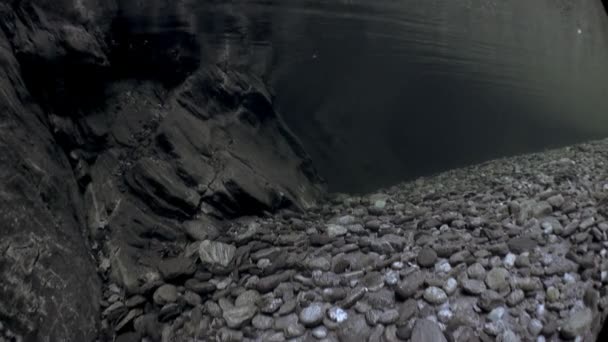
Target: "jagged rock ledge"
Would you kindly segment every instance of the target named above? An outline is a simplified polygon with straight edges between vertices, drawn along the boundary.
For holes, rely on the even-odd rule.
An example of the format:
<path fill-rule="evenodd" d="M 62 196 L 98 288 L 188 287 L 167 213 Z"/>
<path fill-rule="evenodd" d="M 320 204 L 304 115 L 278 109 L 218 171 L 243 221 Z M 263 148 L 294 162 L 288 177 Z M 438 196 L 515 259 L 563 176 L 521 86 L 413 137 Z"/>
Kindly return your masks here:
<path fill-rule="evenodd" d="M 135 294 L 115 283 L 104 283 L 103 320 L 108 336 L 118 335 L 117 341 L 147 340 L 154 341 L 416 341 L 595 341 L 603 325 L 608 307 L 608 220 L 606 166 L 608 162 L 608 139 L 538 154 L 502 159 L 413 181 L 365 196 L 341 195 L 301 213 L 285 210 L 273 216 L 237 220 L 221 233 L 207 225 L 203 237 L 181 246 L 144 285 L 145 291 Z"/>
<path fill-rule="evenodd" d="M 166 258 L 178 255 L 191 239 L 211 237 L 209 227 L 216 227 L 219 233 L 230 220 L 245 215 L 260 215 L 282 208 L 302 210 L 313 204 L 323 192 L 322 182 L 311 165 L 310 159 L 274 110 L 271 97 L 263 83 L 254 76 L 201 63 L 201 51 L 186 2 L 162 0 L 145 1 L 113 0 L 56 1 L 23 0 L 0 2 L 0 227 L 0 339 L 38 341 L 92 341 L 100 336 L 102 282 L 113 281 L 130 295 L 148 293 L 151 279 L 160 272 L 159 282 L 180 278 Z"/>

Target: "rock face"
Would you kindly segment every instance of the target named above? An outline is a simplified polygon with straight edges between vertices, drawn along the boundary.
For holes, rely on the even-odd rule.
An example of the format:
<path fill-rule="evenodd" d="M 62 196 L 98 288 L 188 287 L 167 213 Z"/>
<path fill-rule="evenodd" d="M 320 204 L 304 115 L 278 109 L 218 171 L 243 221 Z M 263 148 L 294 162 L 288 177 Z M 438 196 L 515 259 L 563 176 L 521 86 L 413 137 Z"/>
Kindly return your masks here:
<path fill-rule="evenodd" d="M 323 188 L 304 151 L 273 108 L 272 99 L 262 82 L 248 75 L 201 64 L 199 47 L 185 3 L 165 0 L 145 1 L 63 1 L 30 0 L 0 3 L 0 225 L 0 314 L 4 330 L 31 340 L 95 341 L 102 310 L 111 326 L 123 327 L 136 317 L 136 311 L 101 300 L 100 279 L 106 281 L 103 291 L 110 294 L 117 285 L 129 294 L 146 294 L 166 281 L 193 274 L 194 255 L 185 256 L 186 246 L 198 238 L 217 238 L 224 220 L 284 208 L 301 209 L 312 205 Z M 159 316 L 165 320 L 174 315 L 177 303 L 164 305 Z M 192 257 L 191 262 L 173 264 L 165 259 L 174 261 Z"/>

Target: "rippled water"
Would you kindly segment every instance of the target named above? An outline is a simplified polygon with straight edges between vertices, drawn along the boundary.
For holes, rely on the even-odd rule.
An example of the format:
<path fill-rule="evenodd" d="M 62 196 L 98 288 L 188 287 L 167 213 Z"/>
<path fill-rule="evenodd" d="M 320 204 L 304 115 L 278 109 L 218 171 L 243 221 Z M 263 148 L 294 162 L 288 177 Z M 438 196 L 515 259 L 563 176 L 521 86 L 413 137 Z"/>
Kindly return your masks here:
<path fill-rule="evenodd" d="M 197 25 L 208 59 L 248 68 L 262 75 L 274 86 L 278 105 L 287 122 L 301 139 L 333 190 L 348 191 L 366 191 L 414 177 L 496 157 L 543 149 L 608 135 L 608 20 L 599 0 L 293 0 L 221 1 L 198 1 L 195 10 Z"/>

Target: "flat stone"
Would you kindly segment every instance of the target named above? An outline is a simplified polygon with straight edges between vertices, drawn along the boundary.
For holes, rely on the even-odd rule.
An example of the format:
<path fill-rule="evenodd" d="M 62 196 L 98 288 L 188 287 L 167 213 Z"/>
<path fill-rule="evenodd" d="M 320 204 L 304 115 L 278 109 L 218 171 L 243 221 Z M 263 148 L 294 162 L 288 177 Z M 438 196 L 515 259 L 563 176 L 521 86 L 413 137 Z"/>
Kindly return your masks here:
<path fill-rule="evenodd" d="M 591 327 L 593 320 L 593 313 L 591 309 L 587 308 L 583 308 L 583 309 L 576 311 L 566 320 L 562 326 L 561 331 L 561 337 L 568 339 L 573 339 L 577 337 L 586 334 Z"/>
<path fill-rule="evenodd" d="M 446 302 L 448 298 L 446 293 L 441 289 L 437 287 L 432 286 L 432 287 L 427 288 L 424 292 L 423 296 L 426 301 L 432 304 L 439 305 L 437 304 L 442 304 Z"/>
<path fill-rule="evenodd" d="M 156 304 L 160 306 L 163 306 L 170 303 L 174 303 L 177 299 L 177 288 L 173 285 L 169 284 L 165 284 L 156 290 L 153 295 L 153 299 Z"/>
<path fill-rule="evenodd" d="M 338 323 L 342 323 L 348 319 L 349 317 L 348 313 L 346 311 L 339 307 L 331 307 L 327 312 L 327 317 L 334 322 Z"/>
<path fill-rule="evenodd" d="M 365 287 L 361 286 L 357 286 L 349 292 L 346 298 L 341 302 L 341 306 L 345 308 L 349 308 L 355 304 L 358 301 L 366 294 L 368 290 Z"/>
<path fill-rule="evenodd" d="M 506 330 L 500 335 L 498 340 L 502 342 L 521 342 L 521 340 L 514 332 L 510 330 Z"/>
<path fill-rule="evenodd" d="M 326 327 L 322 326 L 321 326 L 312 330 L 312 333 L 313 337 L 314 337 L 321 340 L 321 339 L 325 339 L 328 335 L 328 331 Z"/>
<path fill-rule="evenodd" d="M 164 259 L 159 263 L 158 268 L 160 273 L 165 280 L 171 280 L 182 277 L 189 276 L 193 275 L 196 270 L 195 264 L 193 259 L 189 258 L 181 257 L 175 257 L 177 258 Z"/>
<path fill-rule="evenodd" d="M 262 293 L 266 293 L 273 290 L 281 283 L 288 281 L 294 273 L 293 271 L 285 271 L 278 274 L 272 275 L 259 279 L 256 286 L 257 290 Z"/>
<path fill-rule="evenodd" d="M 252 305 L 247 306 L 243 306 L 237 307 L 237 306 L 225 309 L 224 308 L 223 317 L 228 327 L 234 329 L 239 329 L 251 321 L 251 319 L 255 316 L 257 312 L 257 308 Z"/>
<path fill-rule="evenodd" d="M 218 287 L 214 284 L 209 282 L 200 281 L 196 279 L 188 279 L 184 284 L 185 288 L 186 288 L 194 292 L 202 295 L 214 292 L 217 288 Z"/>
<path fill-rule="evenodd" d="M 191 239 L 199 241 L 210 240 L 214 240 L 220 235 L 219 230 L 216 225 L 210 218 L 205 218 L 200 220 L 194 221 L 188 221 L 184 222 L 183 226 L 186 233 Z"/>
<path fill-rule="evenodd" d="M 161 309 L 158 315 L 159 322 L 165 323 L 170 321 L 174 319 L 178 316 L 179 316 L 181 312 L 183 309 L 181 305 L 177 303 L 171 303 L 164 305 Z"/>
<path fill-rule="evenodd" d="M 455 293 L 458 288 L 458 283 L 456 279 L 454 278 L 448 278 L 443 286 L 443 288 L 446 293 L 446 294 L 451 295 Z"/>
<path fill-rule="evenodd" d="M 424 277 L 420 272 L 416 272 L 410 275 L 409 275 L 395 288 L 395 292 L 398 298 L 405 300 L 410 298 L 414 296 L 419 289 L 421 288 L 424 283 Z"/>
<path fill-rule="evenodd" d="M 380 316 L 378 322 L 385 325 L 385 326 L 390 325 L 394 323 L 396 323 L 399 318 L 399 313 L 400 312 L 395 309 L 385 310 Z"/>
<path fill-rule="evenodd" d="M 201 242 L 199 249 L 199 256 L 203 266 L 207 267 L 212 273 L 223 273 L 227 271 L 235 256 L 236 252 L 236 247 L 228 244 L 207 240 Z"/>
<path fill-rule="evenodd" d="M 448 342 L 445 336 L 441 330 L 438 324 L 430 320 L 424 319 L 418 319 L 415 324 L 411 336 L 411 342 Z"/>
<path fill-rule="evenodd" d="M 186 291 L 183 296 L 183 298 L 187 304 L 188 303 L 190 306 L 194 307 L 198 306 L 202 304 L 202 297 L 197 294 L 191 291 Z"/>
<path fill-rule="evenodd" d="M 345 235 L 348 233 L 348 229 L 345 227 L 341 225 L 332 224 L 328 224 L 326 227 L 326 232 L 329 237 L 330 238 L 334 238 Z"/>
<path fill-rule="evenodd" d="M 496 322 L 501 321 L 506 312 L 506 310 L 504 307 L 500 306 L 491 311 L 488 315 L 487 317 L 489 321 Z"/>
<path fill-rule="evenodd" d="M 478 301 L 478 305 L 483 311 L 490 312 L 495 308 L 504 305 L 505 301 L 503 297 L 498 293 L 492 290 L 489 290 L 482 293 Z"/>
<path fill-rule="evenodd" d="M 511 239 L 508 243 L 509 249 L 512 253 L 516 254 L 520 254 L 525 252 L 529 252 L 535 249 L 538 245 L 537 241 L 536 241 L 530 237 L 522 236 L 523 237 L 518 237 Z"/>
<path fill-rule="evenodd" d="M 465 293 L 477 296 L 482 294 L 486 290 L 486 286 L 482 281 L 471 279 L 467 279 L 462 281 L 462 286 Z"/>
<path fill-rule="evenodd" d="M 374 326 L 378 324 L 382 311 L 377 309 L 371 309 L 365 313 L 365 318 L 368 324 L 369 325 L 373 327 Z"/>
<path fill-rule="evenodd" d="M 253 327 L 259 330 L 267 330 L 272 328 L 274 323 L 274 319 L 271 317 L 266 315 L 258 314 L 253 318 L 251 323 Z"/>
<path fill-rule="evenodd" d="M 485 268 L 479 263 L 474 263 L 467 268 L 467 273 L 470 278 L 480 280 L 484 279 L 486 272 Z"/>
<path fill-rule="evenodd" d="M 252 306 L 257 304 L 261 297 L 259 293 L 257 291 L 253 290 L 247 290 L 239 295 L 236 299 L 235 302 L 235 306 Z"/>
<path fill-rule="evenodd" d="M 520 289 L 518 289 L 513 291 L 507 296 L 507 300 L 506 301 L 509 306 L 513 307 L 517 305 L 523 301 L 525 297 L 524 291 Z"/>
<path fill-rule="evenodd" d="M 320 324 L 323 320 L 324 314 L 325 314 L 324 309 L 324 305 L 321 303 L 313 303 L 307 307 L 302 310 L 299 315 L 299 319 L 302 324 L 307 327 L 314 327 Z"/>
<path fill-rule="evenodd" d="M 419 252 L 417 258 L 417 262 L 421 267 L 425 267 L 427 268 L 432 267 L 435 263 L 437 259 L 437 254 L 433 249 L 426 247 Z"/>
<path fill-rule="evenodd" d="M 365 318 L 361 315 L 355 314 L 350 317 L 346 320 L 339 326 L 337 334 L 340 341 L 367 341 L 367 340 L 371 334 L 371 330 L 366 322 Z"/>
<path fill-rule="evenodd" d="M 506 269 L 502 268 L 495 268 L 490 271 L 486 274 L 485 282 L 489 289 L 494 290 L 498 292 L 502 292 L 509 289 L 509 282 L 508 282 L 510 275 Z"/>

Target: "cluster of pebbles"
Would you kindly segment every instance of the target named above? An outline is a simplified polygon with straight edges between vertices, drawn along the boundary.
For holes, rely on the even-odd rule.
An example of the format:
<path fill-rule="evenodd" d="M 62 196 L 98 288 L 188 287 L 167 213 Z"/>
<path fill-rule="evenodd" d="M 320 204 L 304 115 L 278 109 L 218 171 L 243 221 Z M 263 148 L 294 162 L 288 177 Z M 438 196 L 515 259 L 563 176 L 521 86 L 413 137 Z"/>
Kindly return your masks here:
<path fill-rule="evenodd" d="M 338 195 L 304 213 L 285 211 L 269 217 L 241 219 L 213 239 L 188 243 L 179 256 L 167 258 L 157 273 L 151 274 L 141 293 L 128 295 L 117 284 L 105 284 L 103 324 L 107 334 L 119 341 L 411 341 L 421 342 L 462 341 L 589 341 L 595 339 L 606 316 L 608 271 L 608 206 L 608 140 L 548 152 L 503 159 L 405 183 L 368 196 Z"/>

